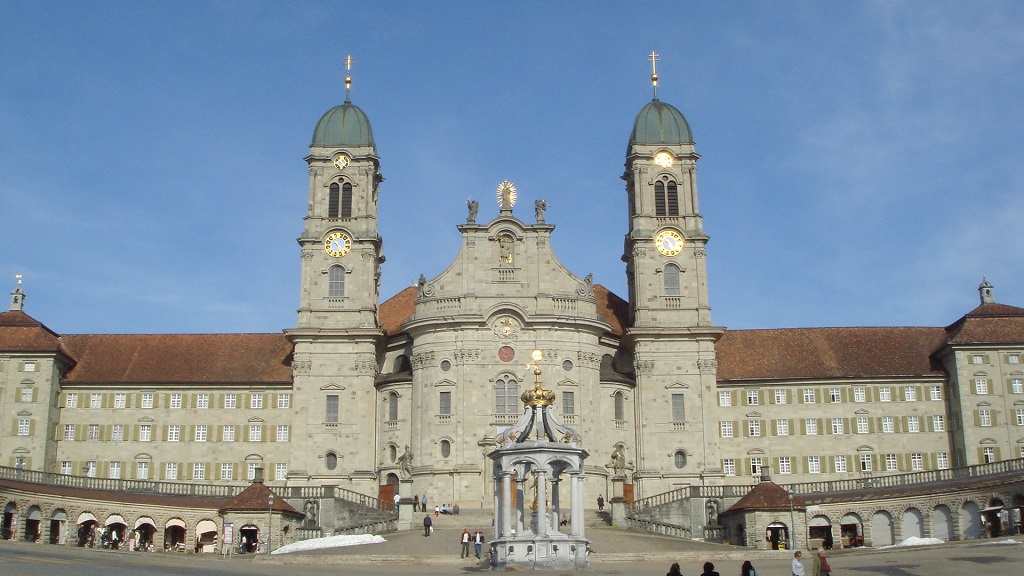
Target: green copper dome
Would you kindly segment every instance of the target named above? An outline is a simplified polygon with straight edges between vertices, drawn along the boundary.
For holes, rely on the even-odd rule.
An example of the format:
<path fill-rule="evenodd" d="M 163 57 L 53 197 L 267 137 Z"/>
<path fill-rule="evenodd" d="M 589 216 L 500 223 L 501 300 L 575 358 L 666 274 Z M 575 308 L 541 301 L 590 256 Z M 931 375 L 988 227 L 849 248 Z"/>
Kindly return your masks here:
<path fill-rule="evenodd" d="M 365 113 L 359 108 L 346 100 L 346 102 L 327 111 L 317 123 L 312 140 L 311 146 L 325 146 L 329 147 L 338 146 L 375 146 L 374 140 L 370 123 Z"/>
<path fill-rule="evenodd" d="M 693 141 L 689 125 L 683 115 L 674 107 L 656 99 L 642 107 L 636 118 L 630 138 L 629 144 L 648 144 L 652 145 L 667 144 L 691 144 Z"/>

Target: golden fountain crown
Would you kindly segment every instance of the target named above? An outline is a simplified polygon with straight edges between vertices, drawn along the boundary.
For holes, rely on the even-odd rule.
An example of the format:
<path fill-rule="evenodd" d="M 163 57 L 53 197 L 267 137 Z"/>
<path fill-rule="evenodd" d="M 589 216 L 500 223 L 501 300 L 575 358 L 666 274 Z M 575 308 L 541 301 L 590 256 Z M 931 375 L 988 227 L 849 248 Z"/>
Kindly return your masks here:
<path fill-rule="evenodd" d="M 534 350 L 532 354 L 533 364 L 527 364 L 528 369 L 530 367 L 534 368 L 535 381 L 533 389 L 525 391 L 520 397 L 521 401 L 528 406 L 549 406 L 553 404 L 555 400 L 555 393 L 550 390 L 543 389 L 541 381 L 541 369 L 537 363 L 542 359 L 543 355 L 540 350 Z"/>

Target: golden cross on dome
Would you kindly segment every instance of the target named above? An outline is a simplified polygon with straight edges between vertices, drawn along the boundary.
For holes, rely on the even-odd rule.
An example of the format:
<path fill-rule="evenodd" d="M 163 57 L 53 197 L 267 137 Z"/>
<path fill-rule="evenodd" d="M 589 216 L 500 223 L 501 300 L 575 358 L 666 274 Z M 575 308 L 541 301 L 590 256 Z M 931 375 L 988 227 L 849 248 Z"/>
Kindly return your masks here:
<path fill-rule="evenodd" d="M 654 99 L 657 100 L 657 90 L 658 76 L 656 70 L 656 65 L 660 58 L 656 52 L 652 50 L 652 51 L 648 58 L 651 62 L 652 66 L 652 72 L 651 79 L 654 91 Z"/>
<path fill-rule="evenodd" d="M 350 89 L 352 81 L 351 75 L 346 74 L 345 80 L 346 92 L 346 102 L 350 101 Z M 351 55 L 347 55 L 345 59 L 345 65 L 347 73 L 351 71 L 352 64 L 355 62 Z"/>
<path fill-rule="evenodd" d="M 18 285 L 21 285 L 22 281 L 22 275 L 20 274 L 16 274 L 15 276 Z"/>

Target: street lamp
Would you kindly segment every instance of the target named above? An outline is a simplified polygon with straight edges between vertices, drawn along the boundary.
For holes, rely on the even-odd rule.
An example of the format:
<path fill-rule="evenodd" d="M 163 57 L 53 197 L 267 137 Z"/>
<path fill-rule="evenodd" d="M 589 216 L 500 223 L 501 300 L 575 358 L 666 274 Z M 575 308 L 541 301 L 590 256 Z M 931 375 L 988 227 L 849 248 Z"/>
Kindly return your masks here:
<path fill-rule="evenodd" d="M 787 546 L 788 550 L 792 550 L 794 543 L 793 532 L 795 529 L 794 498 L 794 492 L 791 487 L 787 491 L 789 499 L 790 506 L 791 520 L 791 524 L 789 532 L 789 536 Z"/>
<path fill-rule="evenodd" d="M 270 525 L 273 521 L 273 494 L 266 497 L 266 503 L 269 508 L 266 513 L 266 555 L 268 559 L 270 556 L 270 541 L 273 537 L 273 532 L 270 531 Z"/>

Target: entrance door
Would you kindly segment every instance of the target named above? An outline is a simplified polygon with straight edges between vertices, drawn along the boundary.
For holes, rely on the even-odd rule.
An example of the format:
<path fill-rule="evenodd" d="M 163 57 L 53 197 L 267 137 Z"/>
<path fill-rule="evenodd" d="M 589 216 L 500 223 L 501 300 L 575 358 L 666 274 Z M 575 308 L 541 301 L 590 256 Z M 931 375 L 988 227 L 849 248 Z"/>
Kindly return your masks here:
<path fill-rule="evenodd" d="M 396 490 L 394 485 L 390 484 L 380 484 L 378 491 L 378 499 L 382 501 L 380 505 L 385 510 L 394 510 L 394 506 L 393 501 Z"/>

